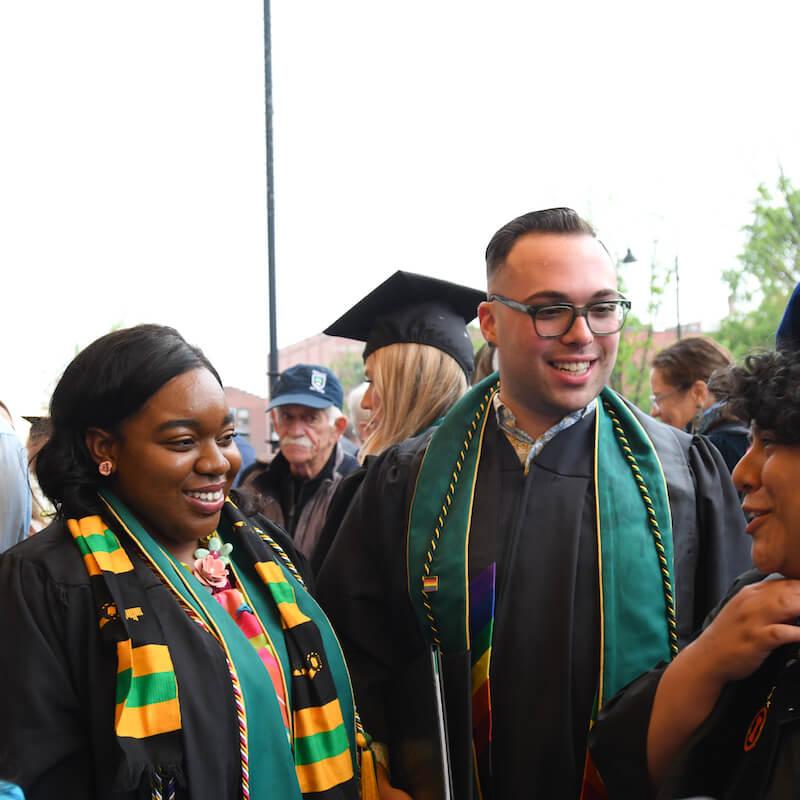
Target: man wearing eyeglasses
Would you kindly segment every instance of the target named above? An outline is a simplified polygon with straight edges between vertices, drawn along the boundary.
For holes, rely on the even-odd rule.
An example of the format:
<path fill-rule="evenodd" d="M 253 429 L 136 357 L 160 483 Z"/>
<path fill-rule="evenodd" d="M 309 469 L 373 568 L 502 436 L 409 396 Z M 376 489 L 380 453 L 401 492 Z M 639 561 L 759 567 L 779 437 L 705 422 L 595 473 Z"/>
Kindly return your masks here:
<path fill-rule="evenodd" d="M 618 690 L 683 645 L 750 560 L 743 519 L 725 464 L 711 446 L 651 419 L 607 388 L 630 302 L 618 293 L 614 264 L 590 225 L 569 208 L 532 212 L 509 222 L 494 235 L 487 249 L 487 300 L 478 307 L 482 335 L 498 349 L 499 372 L 474 387 L 447 416 L 435 432 L 392 449 L 371 466 L 319 578 L 319 595 L 345 647 L 365 728 L 380 742 L 388 744 L 388 771 L 380 776 L 414 795 L 425 791 L 404 764 L 407 743 L 399 733 L 414 712 L 397 707 L 398 688 L 416 656 L 428 648 L 442 664 L 449 758 L 455 798 L 603 798 L 602 781 L 587 753 L 587 733 L 597 713 Z M 407 797 L 384 786 L 385 797 Z M 647 743 L 629 742 L 632 753 Z"/>

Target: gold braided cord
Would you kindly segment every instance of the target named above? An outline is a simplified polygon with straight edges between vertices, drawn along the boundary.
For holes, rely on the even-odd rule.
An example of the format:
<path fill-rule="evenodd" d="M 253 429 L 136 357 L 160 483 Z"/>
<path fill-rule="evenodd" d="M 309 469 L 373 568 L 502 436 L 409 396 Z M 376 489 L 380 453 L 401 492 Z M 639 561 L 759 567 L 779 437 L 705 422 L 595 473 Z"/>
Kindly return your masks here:
<path fill-rule="evenodd" d="M 257 534 L 267 545 L 271 547 L 291 574 L 303 588 L 307 590 L 304 580 L 291 560 L 282 547 L 268 534 L 254 525 L 253 529 Z"/>
<path fill-rule="evenodd" d="M 478 429 L 478 424 L 493 394 L 497 391 L 498 383 L 495 383 L 484 396 L 467 430 L 466 437 L 461 446 L 441 508 L 426 555 L 425 563 L 423 564 L 422 597 L 434 644 L 440 648 L 439 633 L 425 586 L 424 578 L 430 576 L 433 559 L 452 501 L 463 467 L 463 463 L 473 440 L 474 435 Z"/>
<path fill-rule="evenodd" d="M 677 655 L 678 649 L 677 623 L 672 580 L 660 530 L 654 507 L 646 484 L 621 424 L 612 407 L 604 400 L 604 407 L 612 421 L 612 426 L 625 457 L 628 462 L 644 503 L 660 566 L 665 602 L 669 636 L 670 649 L 673 656 Z"/>
<path fill-rule="evenodd" d="M 173 589 L 173 594 L 184 611 L 191 620 L 220 643 L 225 657 L 233 692 L 239 733 L 239 746 L 241 770 L 241 787 L 243 800 L 250 800 L 249 772 L 248 729 L 243 696 L 239 679 L 223 639 L 209 626 L 189 603 L 185 600 L 181 594 Z M 167 587 L 172 588 L 168 582 Z M 166 799 L 172 800 L 173 796 Z"/>

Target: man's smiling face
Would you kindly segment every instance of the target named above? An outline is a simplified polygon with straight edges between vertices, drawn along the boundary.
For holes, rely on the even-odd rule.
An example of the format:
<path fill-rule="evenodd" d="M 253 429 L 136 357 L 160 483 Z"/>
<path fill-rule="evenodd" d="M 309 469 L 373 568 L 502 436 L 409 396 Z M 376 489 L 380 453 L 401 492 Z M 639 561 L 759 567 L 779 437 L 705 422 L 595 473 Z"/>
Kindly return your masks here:
<path fill-rule="evenodd" d="M 526 431 L 532 435 L 539 435 L 565 415 L 585 406 L 598 395 L 608 380 L 615 363 L 621 333 L 599 336 L 591 333 L 584 317 L 578 317 L 568 331 L 559 338 L 542 338 L 537 335 L 531 318 L 526 314 L 495 302 L 482 303 L 479 312 L 483 336 L 497 345 L 500 368 L 502 397 L 524 427 L 536 429 Z M 489 279 L 489 291 L 531 306 L 567 302 L 579 307 L 594 301 L 618 298 L 615 269 L 608 254 L 597 239 L 587 234 L 530 233 L 522 236 L 515 242 L 505 261 Z"/>

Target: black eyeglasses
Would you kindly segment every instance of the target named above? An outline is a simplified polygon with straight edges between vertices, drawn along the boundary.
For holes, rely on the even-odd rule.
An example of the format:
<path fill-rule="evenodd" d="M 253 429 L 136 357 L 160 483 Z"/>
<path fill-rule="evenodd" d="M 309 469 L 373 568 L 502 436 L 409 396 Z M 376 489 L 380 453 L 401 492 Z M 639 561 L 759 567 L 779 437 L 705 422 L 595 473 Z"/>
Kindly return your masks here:
<path fill-rule="evenodd" d="M 490 294 L 487 301 L 496 301 L 508 307 L 526 314 L 531 317 L 537 335 L 542 338 L 558 338 L 566 334 L 579 316 L 584 317 L 591 332 L 598 336 L 611 335 L 620 331 L 624 325 L 628 313 L 631 307 L 631 302 L 624 298 L 598 301 L 579 307 L 569 303 L 563 303 L 543 305 L 527 305 L 496 294 Z"/>

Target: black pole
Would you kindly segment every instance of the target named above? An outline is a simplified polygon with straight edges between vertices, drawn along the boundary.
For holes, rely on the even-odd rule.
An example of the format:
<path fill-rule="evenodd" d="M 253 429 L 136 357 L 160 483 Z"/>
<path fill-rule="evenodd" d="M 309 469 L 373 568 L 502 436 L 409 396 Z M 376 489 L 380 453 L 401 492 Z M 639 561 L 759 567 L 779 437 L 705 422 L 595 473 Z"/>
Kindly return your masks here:
<path fill-rule="evenodd" d="M 679 276 L 679 262 L 677 254 L 675 257 L 675 268 L 676 290 L 676 307 L 677 339 L 681 341 L 680 301 Z"/>
<path fill-rule="evenodd" d="M 278 375 L 278 361 L 275 256 L 274 204 L 273 141 L 272 119 L 273 115 L 272 93 L 271 46 L 271 25 L 270 0 L 264 0 L 264 51 L 265 75 L 266 154 L 267 210 L 268 287 L 269 295 L 269 363 L 268 370 L 270 397 L 272 396 L 274 385 Z"/>

